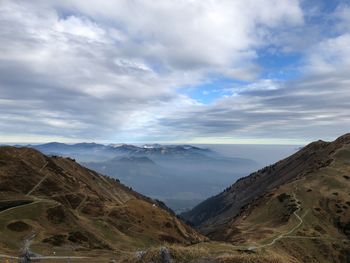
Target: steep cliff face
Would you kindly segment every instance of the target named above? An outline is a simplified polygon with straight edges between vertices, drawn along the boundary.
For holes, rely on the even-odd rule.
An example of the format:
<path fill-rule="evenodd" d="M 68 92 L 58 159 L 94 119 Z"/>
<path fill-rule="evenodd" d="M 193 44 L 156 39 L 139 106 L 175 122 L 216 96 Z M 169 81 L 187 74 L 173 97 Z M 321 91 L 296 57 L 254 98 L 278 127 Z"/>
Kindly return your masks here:
<path fill-rule="evenodd" d="M 117 180 L 106 177 L 81 166 L 70 158 L 48 157 L 35 150 L 28 148 L 0 147 L 0 248 L 4 251 L 18 250 L 22 245 L 22 241 L 33 232 L 36 236 L 32 244 L 33 248 L 39 251 L 47 251 L 55 247 L 75 250 L 84 249 L 98 249 L 113 250 L 143 247 L 164 242 L 179 243 L 193 243 L 204 239 L 202 236 L 179 220 L 161 204 L 140 194 L 121 184 Z"/>

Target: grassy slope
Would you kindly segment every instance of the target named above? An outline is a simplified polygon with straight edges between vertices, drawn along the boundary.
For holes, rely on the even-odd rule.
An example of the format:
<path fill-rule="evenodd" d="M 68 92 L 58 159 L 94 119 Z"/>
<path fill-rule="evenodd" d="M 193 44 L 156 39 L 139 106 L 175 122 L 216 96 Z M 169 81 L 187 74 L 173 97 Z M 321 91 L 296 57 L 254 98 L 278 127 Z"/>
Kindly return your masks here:
<path fill-rule="evenodd" d="M 153 201 L 142 196 L 113 180 L 82 167 L 70 159 L 60 158 L 48 158 L 36 151 L 29 149 L 18 149 L 4 146 L 0 151 L 0 201 L 11 200 L 33 200 L 32 204 L 20 205 L 0 212 L 0 253 L 18 254 L 24 240 L 32 234 L 36 234 L 31 246 L 32 251 L 46 255 L 50 255 L 55 251 L 57 255 L 75 254 L 86 253 L 104 253 L 112 255 L 116 253 L 122 253 L 161 244 L 165 242 L 177 242 L 181 243 L 194 242 L 205 239 L 192 229 L 181 222 L 173 215 L 160 207 Z M 26 225 L 22 230 L 18 227 L 22 225 Z M 14 229 L 9 226 L 15 225 Z"/>
<path fill-rule="evenodd" d="M 298 258 L 308 262 L 345 262 L 344 254 L 349 253 L 349 247 L 350 243 L 344 232 L 344 226 L 350 222 L 350 167 L 349 163 L 350 157 L 350 147 L 346 146 L 338 151 L 334 156 L 335 160 L 331 165 L 311 173 L 304 177 L 282 186 L 272 193 L 251 204 L 242 216 L 232 222 L 231 228 L 235 229 L 234 234 L 227 233 L 226 239 L 246 245 L 253 245 L 259 248 L 269 243 L 279 235 L 286 233 L 298 224 L 298 219 L 292 213 L 286 222 L 285 217 L 288 212 L 286 206 L 278 200 L 278 196 L 285 193 L 295 197 L 300 201 L 301 209 L 297 214 L 303 219 L 303 223 L 294 231 L 278 241 L 273 245 L 265 247 L 264 249 L 281 249 Z"/>
<path fill-rule="evenodd" d="M 257 199 L 244 209 L 240 216 L 232 220 L 229 228 L 222 228 L 220 235 L 225 236 L 226 242 L 207 242 L 185 247 L 171 247 L 173 258 L 179 260 L 175 262 L 195 262 L 199 258 L 215 258 L 216 262 L 326 262 L 349 262 L 350 243 L 346 233 L 345 225 L 349 223 L 350 215 L 350 146 L 348 145 L 332 153 L 334 160 L 329 166 L 310 172 L 264 194 L 262 198 Z M 128 257 L 124 262 L 147 262 L 151 260 L 161 263 L 159 249 L 153 248 L 146 253 L 143 261 L 132 256 Z M 294 212 L 302 219 L 302 224 L 297 217 Z M 288 198 L 280 198 L 286 194 Z M 253 254 L 250 248 L 255 248 Z M 280 235 L 283 238 L 277 239 Z M 296 209 L 300 206 L 300 210 Z"/>
<path fill-rule="evenodd" d="M 231 221 L 229 228 L 223 229 L 223 234 L 228 242 L 204 242 L 189 246 L 177 245 L 169 246 L 172 256 L 176 262 L 196 262 L 200 258 L 216 259 L 217 262 L 346 262 L 346 255 L 349 251 L 350 243 L 343 231 L 350 218 L 350 147 L 346 146 L 337 151 L 333 156 L 334 160 L 329 166 L 310 173 L 269 192 L 249 205 L 238 218 Z M 83 254 L 90 256 L 97 256 L 99 262 L 107 262 L 111 258 L 116 258 L 125 262 L 161 262 L 158 244 L 150 236 L 167 232 L 165 224 L 171 223 L 172 233 L 187 231 L 182 229 L 183 225 L 178 225 L 175 219 L 170 220 L 156 209 L 149 203 L 142 200 L 130 199 L 123 205 L 107 207 L 109 211 L 115 210 L 120 227 L 104 221 L 104 217 L 92 217 L 84 216 L 82 212 L 71 209 L 72 215 L 80 219 L 83 229 L 100 233 L 98 238 L 109 244 L 115 244 L 115 251 L 93 250 Z M 41 239 L 48 236 L 46 228 L 58 233 L 68 232 L 69 226 L 62 225 L 60 229 L 44 223 L 47 209 L 58 205 L 50 200 L 41 200 L 34 203 L 0 214 L 0 244 L 6 244 L 6 251 L 13 251 L 18 249 L 18 243 L 32 231 L 14 234 L 3 226 L 14 220 L 20 219 L 37 229 L 44 229 Z M 296 213 L 303 219 L 303 223 L 296 229 L 273 244 L 269 245 L 275 238 L 288 232 L 300 222 L 290 209 L 290 205 L 296 204 L 299 200 L 301 209 Z M 33 247 L 39 251 L 52 251 L 41 242 L 34 242 Z M 69 246 L 60 248 L 59 253 L 72 255 L 72 250 Z M 133 251 L 142 249 L 147 252 L 141 260 Z M 139 228 L 137 223 L 140 219 L 151 228 Z M 281 202 L 279 198 L 283 194 L 289 194 L 288 198 Z M 246 250 L 251 247 L 257 247 L 256 254 Z M 16 194 L 16 198 L 24 200 L 24 197 Z M 115 232 L 115 228 L 121 229 L 126 227 L 123 231 Z M 81 251 L 75 251 L 74 254 L 81 254 Z M 83 260 L 89 263 L 93 259 Z M 27 214 L 27 218 L 23 218 L 23 214 Z M 128 215 L 125 219 L 122 215 Z"/>

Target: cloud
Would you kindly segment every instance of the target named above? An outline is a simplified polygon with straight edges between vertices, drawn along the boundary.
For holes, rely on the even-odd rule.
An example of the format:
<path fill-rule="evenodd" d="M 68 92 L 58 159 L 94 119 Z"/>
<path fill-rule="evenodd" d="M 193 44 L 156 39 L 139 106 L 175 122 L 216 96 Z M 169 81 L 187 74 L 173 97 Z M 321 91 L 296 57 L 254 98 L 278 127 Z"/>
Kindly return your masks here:
<path fill-rule="evenodd" d="M 267 138 L 280 138 L 314 140 L 321 138 L 326 139 L 332 139 L 340 134 L 349 132 L 350 114 L 349 110 L 350 106 L 349 79 L 349 70 L 346 74 L 335 75 L 331 74 L 315 75 L 288 83 L 277 89 L 273 88 L 249 89 L 219 100 L 215 104 L 198 106 L 178 111 L 174 115 L 160 120 L 160 125 L 173 129 L 174 133 L 185 134 L 189 138 L 203 137 L 211 141 L 218 141 L 233 142 L 242 139 Z M 281 83 L 275 83 L 271 80 L 262 80 L 261 86 L 265 86 L 267 81 L 272 86 L 281 86 Z"/>
<path fill-rule="evenodd" d="M 341 70 L 350 68 L 350 33 L 346 33 L 336 37 L 327 39 L 321 42 L 315 46 L 313 48 L 308 56 L 308 62 L 307 69 L 313 72 L 315 71 L 322 73 L 331 72 L 335 72 Z"/>
<path fill-rule="evenodd" d="M 343 3 L 338 6 L 333 14 L 333 19 L 338 20 L 337 22 L 336 29 L 342 32 L 343 31 L 350 30 L 350 4 L 347 4 Z"/>
<path fill-rule="evenodd" d="M 231 1 L 227 0 L 217 1 L 208 0 L 196 1 L 187 1 L 183 0 L 177 1 L 166 0 L 161 2 L 149 1 L 126 1 L 101 1 L 97 4 L 85 1 L 66 1 L 63 5 L 67 8 L 73 8 L 87 14 L 97 20 L 108 18 L 118 25 L 123 25 L 123 31 L 128 33 L 128 44 L 133 48 L 138 48 L 140 55 L 145 56 L 152 62 L 177 69 L 189 69 L 208 66 L 222 67 L 235 67 L 238 63 L 255 57 L 253 48 L 263 44 L 262 39 L 268 32 L 269 28 L 297 25 L 303 23 L 303 16 L 298 1 L 289 0 L 277 1 Z"/>
<path fill-rule="evenodd" d="M 207 141 L 217 141 L 224 142 L 241 141 L 245 139 L 264 138 L 269 139 L 272 135 L 276 140 L 285 138 L 298 140 L 302 138 L 307 141 L 316 140 L 320 138 L 327 140 L 332 140 L 341 134 L 349 132 L 350 112 L 350 34 L 346 32 L 331 38 L 326 38 L 322 41 L 309 47 L 304 58 L 304 63 L 300 69 L 305 74 L 294 80 L 261 79 L 248 84 L 235 86 L 231 90 L 231 96 L 224 97 L 209 105 L 199 105 L 179 111 L 173 115 L 160 120 L 160 125 L 167 127 L 176 127 L 176 131 L 194 139 L 198 133 Z"/>
<path fill-rule="evenodd" d="M 41 138 L 65 138 L 69 140 L 125 141 L 144 140 L 151 141 L 194 140 L 198 137 L 220 137 L 231 138 L 235 136 L 310 137 L 313 130 L 320 136 L 330 130 L 318 131 L 326 125 L 338 123 L 341 131 L 345 125 L 338 120 L 348 118 L 346 112 L 348 93 L 346 87 L 348 72 L 337 70 L 349 65 L 349 37 L 345 25 L 347 6 L 341 6 L 331 15 L 337 26 L 337 35 L 324 37 L 319 29 L 315 34 L 317 42 L 311 33 L 316 26 L 307 19 L 298 0 L 247 0 L 243 1 L 183 0 L 176 1 L 124 0 L 103 0 L 96 2 L 79 0 L 69 1 L 5 1 L 0 2 L 0 138 L 18 138 L 24 140 L 37 140 Z M 305 72 L 302 78 L 291 82 L 262 77 L 263 67 L 259 64 L 260 50 L 272 47 L 279 54 L 285 52 L 299 52 L 303 54 L 304 64 L 300 70 Z M 213 82 L 218 78 L 236 79 L 240 84 L 228 89 L 228 93 L 209 104 L 203 104 L 181 92 L 185 88 Z M 300 132 L 307 119 L 311 126 L 306 133 Z M 304 31 L 310 32 L 305 36 L 300 36 Z M 325 103 L 323 107 L 319 107 L 320 102 Z M 333 86 L 333 94 L 328 88 Z"/>

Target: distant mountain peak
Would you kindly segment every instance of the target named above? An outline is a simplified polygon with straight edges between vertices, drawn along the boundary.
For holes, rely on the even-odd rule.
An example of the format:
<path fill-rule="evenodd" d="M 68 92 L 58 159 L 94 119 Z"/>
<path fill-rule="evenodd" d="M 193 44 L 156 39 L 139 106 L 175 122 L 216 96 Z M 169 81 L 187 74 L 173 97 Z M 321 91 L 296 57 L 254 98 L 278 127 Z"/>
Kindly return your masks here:
<path fill-rule="evenodd" d="M 141 147 L 144 148 L 148 149 L 155 148 L 159 148 L 164 147 L 160 144 L 154 143 L 156 144 L 145 144 Z"/>

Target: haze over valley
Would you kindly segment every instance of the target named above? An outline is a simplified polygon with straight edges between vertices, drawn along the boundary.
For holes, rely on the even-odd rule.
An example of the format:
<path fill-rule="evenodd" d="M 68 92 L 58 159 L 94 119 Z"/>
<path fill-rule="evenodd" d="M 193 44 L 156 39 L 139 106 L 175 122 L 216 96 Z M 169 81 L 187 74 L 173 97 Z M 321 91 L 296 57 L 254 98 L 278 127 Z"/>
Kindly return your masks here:
<path fill-rule="evenodd" d="M 242 145 L 207 145 L 203 146 L 150 144 L 137 146 L 125 144 L 115 144 L 107 145 L 83 143 L 71 145 L 56 143 L 45 144 L 32 146 L 45 154 L 72 157 L 85 166 L 104 174 L 117 179 L 141 193 L 162 201 L 177 213 L 186 211 L 205 199 L 220 192 L 236 180 L 256 170 L 283 158 L 297 150 L 298 146 L 292 145 L 252 145 L 248 146 Z"/>
<path fill-rule="evenodd" d="M 0 0 L 0 262 L 162 263 L 350 263 L 350 1 L 346 0 L 103 0 L 96 1 L 75 0 Z"/>

